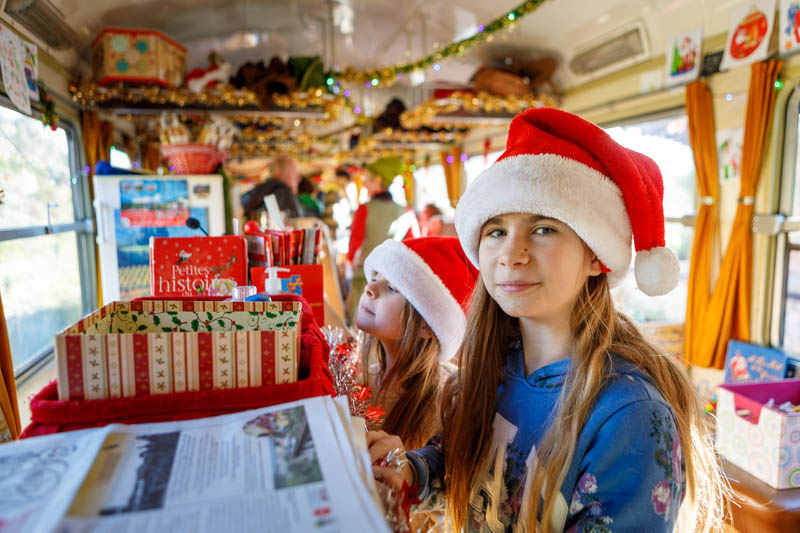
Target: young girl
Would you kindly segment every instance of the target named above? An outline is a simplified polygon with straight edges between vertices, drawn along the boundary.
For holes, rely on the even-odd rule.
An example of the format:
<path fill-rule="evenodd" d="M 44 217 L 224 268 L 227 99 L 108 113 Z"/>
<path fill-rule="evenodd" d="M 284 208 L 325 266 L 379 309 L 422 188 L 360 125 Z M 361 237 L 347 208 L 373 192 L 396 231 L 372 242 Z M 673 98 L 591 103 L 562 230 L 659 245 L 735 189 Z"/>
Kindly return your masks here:
<path fill-rule="evenodd" d="M 602 129 L 571 114 L 551 108 L 525 111 L 511 122 L 506 152 L 470 186 L 456 208 L 456 228 L 466 254 L 482 273 L 470 307 L 466 337 L 459 353 L 460 369 L 443 393 L 443 432 L 424 448 L 407 452 L 409 463 L 398 472 L 375 466 L 376 477 L 399 486 L 402 481 L 421 484 L 420 496 L 428 507 L 444 503 L 453 531 L 630 531 L 713 530 L 720 526 L 724 489 L 697 396 L 680 363 L 645 340 L 629 319 L 615 311 L 609 290 L 627 274 L 631 259 L 631 238 L 636 248 L 635 275 L 639 289 L 651 296 L 672 290 L 680 275 L 676 257 L 664 247 L 663 188 L 659 170 L 651 159 L 618 145 Z M 405 443 L 383 431 L 368 434 L 373 461 Z"/>
<path fill-rule="evenodd" d="M 368 334 L 362 353 L 363 380 L 373 388 L 376 404 L 381 404 L 386 414 L 382 427 L 384 431 L 398 435 L 411 446 L 420 447 L 439 430 L 438 409 L 442 382 L 448 373 L 445 367 L 454 356 L 463 338 L 466 322 L 464 307 L 474 287 L 477 272 L 466 257 L 456 237 L 427 237 L 402 241 L 386 240 L 371 252 L 364 263 L 368 282 L 359 302 L 355 325 Z M 376 359 L 377 365 L 370 365 Z"/>

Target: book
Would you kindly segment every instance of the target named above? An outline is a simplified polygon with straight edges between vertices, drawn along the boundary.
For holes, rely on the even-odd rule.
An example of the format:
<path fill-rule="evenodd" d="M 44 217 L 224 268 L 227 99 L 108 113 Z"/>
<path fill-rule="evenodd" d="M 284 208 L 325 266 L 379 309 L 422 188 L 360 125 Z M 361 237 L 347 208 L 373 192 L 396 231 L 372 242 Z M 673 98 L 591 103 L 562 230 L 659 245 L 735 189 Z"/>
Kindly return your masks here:
<path fill-rule="evenodd" d="M 725 364 L 724 383 L 771 381 L 783 379 L 786 374 L 787 358 L 786 354 L 779 350 L 748 343 L 733 340 L 728 342 Z"/>

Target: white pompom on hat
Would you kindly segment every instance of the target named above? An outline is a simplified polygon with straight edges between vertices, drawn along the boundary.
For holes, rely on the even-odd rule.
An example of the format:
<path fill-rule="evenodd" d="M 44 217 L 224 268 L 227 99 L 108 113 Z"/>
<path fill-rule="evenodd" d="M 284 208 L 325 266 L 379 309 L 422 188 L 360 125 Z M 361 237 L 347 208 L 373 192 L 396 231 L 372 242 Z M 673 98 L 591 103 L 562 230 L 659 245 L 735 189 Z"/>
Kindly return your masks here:
<path fill-rule="evenodd" d="M 457 237 L 432 236 L 408 239 L 403 241 L 387 240 L 372 250 L 365 260 L 364 271 L 368 276 L 374 272 L 379 273 L 408 300 L 431 328 L 440 345 L 439 360 L 446 361 L 452 359 L 461 345 L 466 328 L 466 313 L 468 304 L 478 273 L 464 253 Z"/>
<path fill-rule="evenodd" d="M 457 205 L 455 217 L 456 230 L 464 250 L 472 263 L 477 266 L 481 226 L 492 217 L 509 213 L 529 213 L 557 219 L 571 227 L 589 247 L 602 263 L 611 287 L 618 285 L 628 272 L 631 260 L 631 239 L 636 250 L 635 275 L 638 287 L 649 296 L 665 294 L 675 287 L 680 277 L 679 263 L 673 252 L 664 246 L 663 180 L 657 165 L 647 156 L 621 146 L 599 127 L 573 114 L 553 108 L 539 108 L 525 111 L 516 116 L 511 123 L 505 152 L 469 186 Z"/>

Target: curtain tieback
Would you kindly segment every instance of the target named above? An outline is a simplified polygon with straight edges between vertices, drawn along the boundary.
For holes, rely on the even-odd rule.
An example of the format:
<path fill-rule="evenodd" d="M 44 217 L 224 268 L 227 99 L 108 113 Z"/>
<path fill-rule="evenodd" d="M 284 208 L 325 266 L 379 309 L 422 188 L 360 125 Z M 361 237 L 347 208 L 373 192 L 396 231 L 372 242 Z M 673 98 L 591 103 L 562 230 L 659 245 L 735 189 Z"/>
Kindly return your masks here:
<path fill-rule="evenodd" d="M 700 202 L 701 204 L 709 206 L 714 204 L 716 199 L 712 196 L 704 196 L 700 198 Z"/>
<path fill-rule="evenodd" d="M 738 201 L 742 203 L 744 205 L 754 205 L 754 200 L 755 200 L 754 196 L 745 196 L 743 197 L 739 197 Z"/>

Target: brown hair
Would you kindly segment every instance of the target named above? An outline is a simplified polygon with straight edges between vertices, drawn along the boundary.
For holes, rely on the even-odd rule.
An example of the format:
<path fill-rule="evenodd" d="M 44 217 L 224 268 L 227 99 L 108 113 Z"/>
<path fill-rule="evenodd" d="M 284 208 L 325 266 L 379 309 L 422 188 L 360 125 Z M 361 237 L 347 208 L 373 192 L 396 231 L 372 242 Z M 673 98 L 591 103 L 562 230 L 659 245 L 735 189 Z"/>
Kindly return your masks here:
<path fill-rule="evenodd" d="M 537 514 L 542 501 L 542 524 L 549 524 L 558 492 L 571 464 L 578 437 L 593 408 L 595 400 L 609 378 L 608 357 L 612 353 L 626 359 L 648 374 L 674 412 L 685 462 L 687 490 L 678 518 L 678 531 L 713 531 L 721 526 L 726 489 L 710 438 L 710 429 L 694 389 L 682 364 L 645 339 L 630 319 L 615 310 L 605 274 L 588 278 L 572 309 L 570 321 L 574 342 L 574 358 L 560 396 L 555 416 L 560 422 L 549 427 L 537 448 L 538 464 L 528 493 L 533 500 L 522 506 L 531 510 L 517 519 L 527 521 L 528 531 L 537 531 Z M 442 436 L 446 476 L 447 518 L 458 529 L 466 523 L 472 490 L 491 447 L 496 397 L 503 375 L 504 357 L 510 343 L 519 336 L 519 320 L 507 315 L 489 295 L 482 283 L 477 283 L 468 319 L 467 334 L 459 355 L 459 370 L 454 379 L 448 382 L 443 395 L 447 400 L 442 409 L 443 432 Z M 579 379 L 581 386 L 569 386 Z"/>
<path fill-rule="evenodd" d="M 362 351 L 361 362 L 364 383 L 373 383 L 376 374 L 370 374 L 369 367 L 373 357 L 377 358 L 380 369 L 378 375 L 380 379 L 379 390 L 373 391 L 375 404 L 385 404 L 389 393 L 393 390 L 399 391 L 399 396 L 390 411 L 386 414 L 381 429 L 390 434 L 399 436 L 408 450 L 421 447 L 437 430 L 441 386 L 438 359 L 439 343 L 435 336 L 422 337 L 422 333 L 428 324 L 406 299 L 399 320 L 404 326 L 399 349 L 395 355 L 391 368 L 387 371 L 386 355 L 382 345 L 375 337 L 367 334 Z"/>

